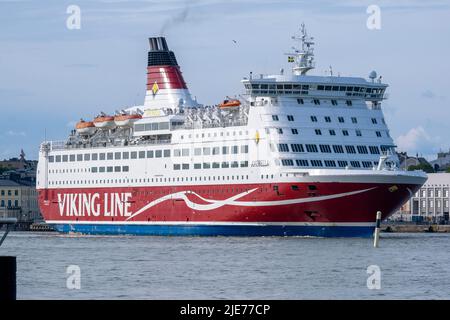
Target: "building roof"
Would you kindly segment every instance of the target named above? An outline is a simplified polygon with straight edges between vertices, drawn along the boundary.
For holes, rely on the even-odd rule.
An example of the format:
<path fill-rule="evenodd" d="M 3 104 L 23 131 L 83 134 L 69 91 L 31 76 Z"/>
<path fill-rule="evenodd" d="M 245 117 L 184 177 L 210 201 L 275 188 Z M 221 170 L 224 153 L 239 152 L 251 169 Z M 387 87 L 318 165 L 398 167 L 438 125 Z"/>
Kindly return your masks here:
<path fill-rule="evenodd" d="M 0 179 L 0 187 L 17 187 L 21 186 L 20 184 L 12 180 L 8 179 Z"/>

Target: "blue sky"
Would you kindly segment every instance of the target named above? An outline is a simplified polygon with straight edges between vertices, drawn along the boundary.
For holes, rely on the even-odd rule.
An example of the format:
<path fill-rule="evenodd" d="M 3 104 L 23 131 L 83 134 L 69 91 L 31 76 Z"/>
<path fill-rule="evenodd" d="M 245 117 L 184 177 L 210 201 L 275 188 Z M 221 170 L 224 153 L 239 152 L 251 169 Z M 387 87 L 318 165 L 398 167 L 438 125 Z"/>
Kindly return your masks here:
<path fill-rule="evenodd" d="M 229 1 L 124 1 L 118 0 L 92 1 L 5 1 L 0 0 L 0 158 L 17 156 L 22 148 L 30 159 L 36 159 L 39 145 L 43 139 L 63 140 L 78 119 L 94 117 L 99 111 L 112 112 L 122 107 L 142 103 L 145 91 L 148 36 L 164 34 L 170 47 L 175 53 L 191 92 L 202 103 L 211 104 L 231 95 L 242 92 L 240 79 L 250 73 L 276 73 L 282 66 L 287 70 L 285 53 L 293 46 L 290 37 L 303 21 L 309 32 L 316 40 L 316 68 L 311 74 L 323 75 L 330 65 L 342 75 L 367 76 L 371 70 L 376 70 L 389 85 L 389 99 L 383 103 L 386 119 L 400 150 L 422 154 L 430 158 L 440 149 L 448 150 L 450 146 L 449 120 L 450 116 L 450 3 L 446 1 L 421 1 L 417 0 L 375 1 L 350 0 L 338 1 L 271 1 L 267 0 Z M 381 13 L 381 30 L 370 30 L 366 28 L 367 7 L 372 4 L 380 5 Z M 81 30 L 66 29 L 67 7 L 73 4 L 81 8 Z"/>

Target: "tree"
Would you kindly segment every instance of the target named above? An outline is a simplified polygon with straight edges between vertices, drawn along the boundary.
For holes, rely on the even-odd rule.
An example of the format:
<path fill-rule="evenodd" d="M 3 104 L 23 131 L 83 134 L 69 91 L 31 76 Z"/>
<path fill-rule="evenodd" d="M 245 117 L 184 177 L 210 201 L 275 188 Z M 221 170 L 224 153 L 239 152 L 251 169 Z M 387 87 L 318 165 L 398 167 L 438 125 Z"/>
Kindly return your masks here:
<path fill-rule="evenodd" d="M 434 173 L 435 171 L 433 167 L 430 164 L 426 163 L 422 163 L 417 165 L 412 165 L 408 167 L 407 171 L 421 170 L 427 173 Z"/>
<path fill-rule="evenodd" d="M 448 167 L 445 171 L 446 173 L 450 173 L 450 167 Z"/>

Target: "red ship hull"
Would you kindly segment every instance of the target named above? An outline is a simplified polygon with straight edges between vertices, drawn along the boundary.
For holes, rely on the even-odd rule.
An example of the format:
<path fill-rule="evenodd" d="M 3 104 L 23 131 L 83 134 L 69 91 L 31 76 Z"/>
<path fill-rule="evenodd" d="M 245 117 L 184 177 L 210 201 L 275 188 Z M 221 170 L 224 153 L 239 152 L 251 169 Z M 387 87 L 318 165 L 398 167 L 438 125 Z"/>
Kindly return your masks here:
<path fill-rule="evenodd" d="M 54 225 L 57 230 L 63 232 L 76 232 L 90 234 L 184 235 L 277 236 L 370 236 L 374 230 L 377 211 L 381 211 L 384 220 L 407 201 L 410 196 L 420 188 L 420 184 L 364 183 L 330 183 L 283 183 L 183 186 L 91 188 L 76 188 L 40 190 L 39 197 L 40 208 L 47 223 Z"/>

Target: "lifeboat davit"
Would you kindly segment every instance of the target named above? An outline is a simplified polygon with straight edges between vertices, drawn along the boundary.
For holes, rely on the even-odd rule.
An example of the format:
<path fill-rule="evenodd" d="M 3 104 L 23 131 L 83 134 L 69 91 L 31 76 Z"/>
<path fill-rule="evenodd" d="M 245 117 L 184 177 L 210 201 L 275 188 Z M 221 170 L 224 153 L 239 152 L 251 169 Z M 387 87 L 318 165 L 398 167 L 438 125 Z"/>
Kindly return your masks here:
<path fill-rule="evenodd" d="M 143 117 L 139 114 L 122 114 L 114 116 L 114 120 L 115 124 L 119 127 L 131 127 L 135 121 L 136 121 L 142 118 Z"/>
<path fill-rule="evenodd" d="M 95 126 L 95 127 L 103 129 L 110 129 L 115 127 L 114 117 L 112 116 L 104 115 L 100 115 L 95 118 L 93 122 Z"/>
<path fill-rule="evenodd" d="M 91 135 L 95 133 L 96 129 L 96 128 L 93 122 L 91 121 L 87 121 L 81 120 L 76 124 L 75 128 L 77 133 L 81 135 Z"/>
<path fill-rule="evenodd" d="M 224 109 L 233 109 L 238 108 L 241 104 L 241 102 L 239 100 L 235 99 L 231 99 L 229 100 L 225 100 L 221 103 L 219 104 L 219 108 Z"/>

